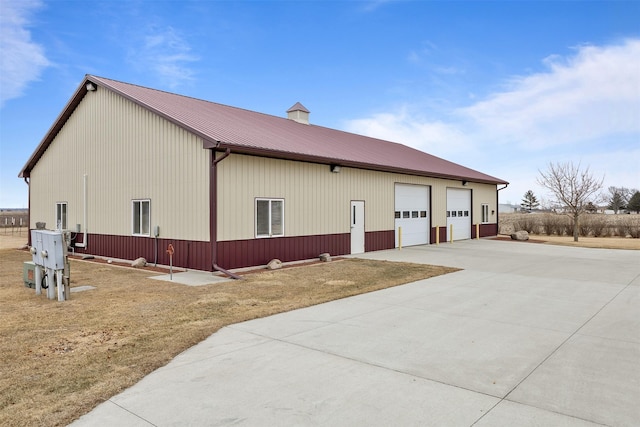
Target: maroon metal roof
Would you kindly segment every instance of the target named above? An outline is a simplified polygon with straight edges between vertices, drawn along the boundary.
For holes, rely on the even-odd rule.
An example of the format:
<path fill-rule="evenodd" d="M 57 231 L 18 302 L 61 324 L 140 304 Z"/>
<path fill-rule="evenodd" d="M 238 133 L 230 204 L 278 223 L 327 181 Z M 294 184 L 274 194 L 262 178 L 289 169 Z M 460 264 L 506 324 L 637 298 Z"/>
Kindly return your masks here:
<path fill-rule="evenodd" d="M 20 176 L 28 176 L 30 171 L 86 93 L 86 83 L 90 82 L 118 93 L 135 103 L 156 113 L 179 126 L 203 138 L 205 142 L 205 147 L 223 149 L 230 148 L 232 152 L 363 168 L 367 169 L 455 179 L 494 184 L 507 184 L 505 181 L 400 144 L 310 124 L 303 124 L 288 119 L 215 103 L 117 81 L 95 76 L 87 75 L 61 114 L 22 170 Z"/>

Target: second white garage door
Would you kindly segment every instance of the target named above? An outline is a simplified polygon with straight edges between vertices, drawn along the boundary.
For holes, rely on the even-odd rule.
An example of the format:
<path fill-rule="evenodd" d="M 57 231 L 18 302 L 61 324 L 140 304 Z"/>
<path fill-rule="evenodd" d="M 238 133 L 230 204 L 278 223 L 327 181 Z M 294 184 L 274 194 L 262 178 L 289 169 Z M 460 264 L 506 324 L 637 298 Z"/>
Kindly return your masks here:
<path fill-rule="evenodd" d="M 471 190 L 448 188 L 447 193 L 447 240 L 451 240 L 450 230 L 453 225 L 453 240 L 462 240 L 471 238 Z"/>
<path fill-rule="evenodd" d="M 429 226 L 429 187 L 421 185 L 395 184 L 395 246 L 399 247 L 399 227 L 402 227 L 402 245 L 405 246 L 428 244 L 430 239 Z"/>

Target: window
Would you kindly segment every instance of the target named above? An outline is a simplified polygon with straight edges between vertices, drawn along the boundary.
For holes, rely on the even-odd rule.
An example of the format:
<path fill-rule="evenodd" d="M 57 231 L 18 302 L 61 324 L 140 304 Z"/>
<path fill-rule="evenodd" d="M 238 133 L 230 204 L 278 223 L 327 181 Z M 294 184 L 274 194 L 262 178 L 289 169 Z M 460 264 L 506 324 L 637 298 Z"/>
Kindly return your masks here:
<path fill-rule="evenodd" d="M 284 199 L 256 199 L 256 237 L 279 237 L 284 236 Z"/>
<path fill-rule="evenodd" d="M 67 230 L 67 202 L 57 202 L 56 205 L 56 228 L 59 230 Z"/>
<path fill-rule="evenodd" d="M 150 200 L 132 200 L 132 234 L 137 235 L 150 236 Z"/>
<path fill-rule="evenodd" d="M 482 204 L 482 223 L 488 223 L 489 221 L 489 205 L 487 204 Z"/>

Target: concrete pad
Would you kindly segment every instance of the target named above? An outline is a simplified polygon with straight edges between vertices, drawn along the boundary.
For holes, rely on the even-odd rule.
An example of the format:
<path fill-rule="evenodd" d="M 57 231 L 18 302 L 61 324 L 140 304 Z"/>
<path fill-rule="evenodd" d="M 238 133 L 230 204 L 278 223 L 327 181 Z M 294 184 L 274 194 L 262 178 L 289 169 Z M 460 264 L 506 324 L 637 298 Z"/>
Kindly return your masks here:
<path fill-rule="evenodd" d="M 507 273 L 495 278 L 480 279 L 465 286 L 482 289 L 521 295 L 528 297 L 550 298 L 571 303 L 577 302 L 602 306 L 609 301 L 624 288 L 622 284 L 616 285 L 584 280 L 580 280 L 553 278 L 541 278 L 532 274 L 526 275 Z"/>
<path fill-rule="evenodd" d="M 506 398 L 509 400 L 607 425 L 626 426 L 637 426 L 640 419 L 640 360 L 640 344 L 587 336 L 575 335 L 537 369 Z"/>
<path fill-rule="evenodd" d="M 170 364 L 160 369 L 170 369 L 190 364 L 198 364 L 205 360 L 264 344 L 271 340 L 252 333 L 247 333 L 240 330 L 227 327 L 220 330 L 213 335 L 214 339 L 208 339 L 199 343 L 175 357 Z"/>
<path fill-rule="evenodd" d="M 637 425 L 640 418 L 640 344 L 638 340 L 640 267 L 638 251 L 607 251 L 523 243 L 476 240 L 437 246 L 425 246 L 363 254 L 362 258 L 383 259 L 445 265 L 466 269 L 460 272 L 226 327 L 80 419 L 74 425 L 322 425 L 441 425 L 542 426 Z"/>
<path fill-rule="evenodd" d="M 182 425 L 315 425 L 348 426 L 361 425 L 382 426 L 387 425 L 422 426 L 426 418 L 438 425 L 469 426 L 499 401 L 495 398 L 366 364 L 360 363 L 283 342 L 271 341 L 249 351 L 242 350 L 203 361 L 197 368 L 185 367 L 172 369 L 170 386 L 167 382 L 166 369 L 149 375 L 137 385 L 112 399 L 118 410 L 133 413 L 155 426 Z M 81 418 L 75 425 L 92 425 Z"/>
<path fill-rule="evenodd" d="M 83 285 L 85 286 L 75 286 L 70 288 L 70 292 L 73 293 L 79 292 L 96 289 L 96 287 L 87 285 Z"/>
<path fill-rule="evenodd" d="M 187 285 L 190 286 L 201 286 L 218 283 L 226 282 L 232 279 L 215 275 L 209 272 L 190 270 L 191 271 L 177 272 L 173 273 L 173 275 L 169 274 L 150 276 L 149 278 L 156 280 L 167 281 L 174 283 Z"/>
<path fill-rule="evenodd" d="M 124 426 L 131 427 L 150 427 L 155 425 L 135 414 L 124 409 L 111 401 L 106 401 L 94 409 L 91 413 L 84 416 L 69 425 L 79 425 L 87 427 Z"/>
<path fill-rule="evenodd" d="M 271 316 L 268 322 L 257 319 L 244 322 L 230 326 L 230 329 L 247 332 L 274 339 L 283 339 L 290 336 L 320 328 L 357 316 L 378 311 L 386 308 L 390 305 L 358 298 L 346 298 L 331 303 L 330 310 L 323 304 Z"/>
<path fill-rule="evenodd" d="M 578 334 L 630 342 L 640 344 L 640 287 L 634 286 L 629 286 L 618 295 L 592 319 L 583 327 L 579 330 Z"/>
<path fill-rule="evenodd" d="M 566 334 L 546 330 L 529 328 L 463 316 L 442 314 L 402 307 L 392 307 L 372 313 L 366 314 L 331 325 L 289 337 L 287 341 L 365 363 L 373 364 L 424 378 L 502 398 L 535 368 L 538 363 L 554 351 L 566 337 Z"/>
<path fill-rule="evenodd" d="M 423 297 L 418 297 L 406 302 L 405 306 L 433 312 L 464 316 L 534 328 L 566 332 L 572 332 L 581 326 L 597 312 L 607 300 L 596 302 L 568 301 L 549 296 L 529 295 L 512 291 L 502 291 L 486 289 L 482 287 L 459 286 L 450 288 L 435 295 L 430 295 Z"/>
<path fill-rule="evenodd" d="M 515 426 L 522 427 L 594 427 L 602 425 L 577 418 L 564 415 L 533 407 L 507 401 L 502 401 L 485 416 L 477 422 L 474 426 L 481 427 L 511 427 Z"/>

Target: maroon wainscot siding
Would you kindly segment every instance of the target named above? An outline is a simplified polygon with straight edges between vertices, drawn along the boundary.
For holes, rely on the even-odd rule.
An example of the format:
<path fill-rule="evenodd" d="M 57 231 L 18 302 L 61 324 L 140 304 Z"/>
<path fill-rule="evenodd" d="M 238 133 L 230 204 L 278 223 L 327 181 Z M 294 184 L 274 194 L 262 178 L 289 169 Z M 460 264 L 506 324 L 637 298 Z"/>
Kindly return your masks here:
<path fill-rule="evenodd" d="M 167 252 L 168 245 L 172 244 L 174 248 L 173 265 L 177 267 L 200 270 L 211 271 L 211 247 L 209 242 L 157 238 L 157 251 L 155 239 L 149 237 L 108 235 L 88 234 L 88 249 L 76 248 L 75 253 L 85 253 L 105 257 L 110 257 L 127 260 L 133 260 L 139 257 L 144 257 L 148 263 L 155 263 L 157 253 L 157 265 L 169 265 L 170 261 Z M 74 243 L 81 243 L 83 235 L 79 232 Z"/>
<path fill-rule="evenodd" d="M 317 258 L 322 253 L 328 253 L 334 256 L 350 254 L 350 234 L 343 234 L 317 235 L 307 236 L 255 239 L 218 242 L 217 251 L 217 264 L 226 269 L 231 269 L 252 266 L 264 265 L 275 258 L 285 262 Z M 365 233 L 365 251 L 371 251 L 394 248 L 394 231 L 382 231 Z"/>

